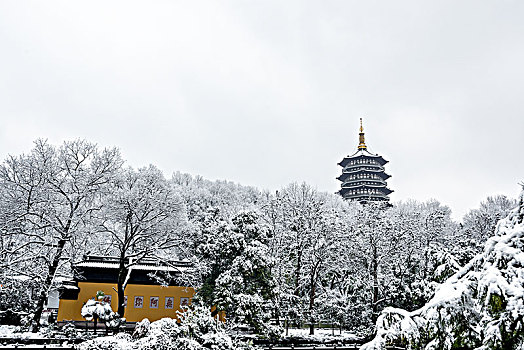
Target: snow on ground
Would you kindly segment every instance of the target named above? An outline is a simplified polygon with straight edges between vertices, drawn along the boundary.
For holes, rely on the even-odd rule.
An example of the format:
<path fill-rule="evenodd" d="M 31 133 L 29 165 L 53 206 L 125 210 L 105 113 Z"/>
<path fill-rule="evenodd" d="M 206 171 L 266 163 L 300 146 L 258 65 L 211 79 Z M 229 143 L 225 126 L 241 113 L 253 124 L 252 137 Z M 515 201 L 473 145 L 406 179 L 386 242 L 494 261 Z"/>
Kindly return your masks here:
<path fill-rule="evenodd" d="M 16 326 L 6 325 L 0 325 L 0 339 L 3 338 L 7 338 L 30 339 L 35 339 L 44 337 L 43 335 L 39 333 L 25 332 L 20 332 L 20 327 Z"/>
<path fill-rule="evenodd" d="M 341 334 L 339 329 L 323 328 L 315 329 L 315 334 L 310 336 L 309 332 L 309 328 L 303 328 L 299 329 L 293 328 L 288 329 L 288 334 L 286 337 L 286 331 L 283 332 L 282 336 L 285 340 L 285 338 L 300 338 L 313 341 L 327 342 L 334 341 L 351 341 L 360 340 L 361 338 L 352 333 L 348 331 L 343 330 Z"/>
<path fill-rule="evenodd" d="M 70 345 L 51 344 L 39 345 L 31 344 L 29 348 L 29 349 L 33 350 L 38 349 L 48 349 L 46 350 L 53 349 L 62 349 L 67 346 L 68 349 Z M 10 345 L 4 345 L 0 348 L 3 350 L 12 349 L 24 349 L 24 346 L 23 346 L 16 344 L 12 344 Z"/>
<path fill-rule="evenodd" d="M 0 337 L 12 337 L 12 335 L 17 327 L 16 326 L 0 325 Z"/>

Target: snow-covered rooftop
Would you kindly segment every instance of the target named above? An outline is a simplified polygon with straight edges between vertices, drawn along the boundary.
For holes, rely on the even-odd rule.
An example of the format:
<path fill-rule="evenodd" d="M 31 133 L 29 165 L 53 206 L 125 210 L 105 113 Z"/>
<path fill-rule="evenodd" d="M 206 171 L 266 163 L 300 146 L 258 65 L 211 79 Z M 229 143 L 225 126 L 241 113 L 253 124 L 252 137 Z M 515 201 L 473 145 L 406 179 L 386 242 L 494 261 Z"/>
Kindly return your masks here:
<path fill-rule="evenodd" d="M 170 261 L 162 262 L 152 259 L 141 259 L 138 263 L 134 263 L 131 259 L 125 259 L 124 263 L 129 268 L 134 270 L 155 271 L 160 271 L 179 272 L 190 267 L 191 263 L 188 261 Z M 75 263 L 75 266 L 80 267 L 100 268 L 109 269 L 118 269 L 120 264 L 119 258 L 111 256 L 84 256 L 84 260 Z"/>
<path fill-rule="evenodd" d="M 171 266 L 163 265 L 141 264 L 140 264 L 130 266 L 133 270 L 138 270 L 161 271 L 169 271 L 176 272 L 184 270 L 188 268 L 188 266 Z M 119 269 L 119 263 L 105 262 L 87 261 L 83 261 L 76 264 L 75 265 L 79 267 L 107 268 L 108 269 Z"/>

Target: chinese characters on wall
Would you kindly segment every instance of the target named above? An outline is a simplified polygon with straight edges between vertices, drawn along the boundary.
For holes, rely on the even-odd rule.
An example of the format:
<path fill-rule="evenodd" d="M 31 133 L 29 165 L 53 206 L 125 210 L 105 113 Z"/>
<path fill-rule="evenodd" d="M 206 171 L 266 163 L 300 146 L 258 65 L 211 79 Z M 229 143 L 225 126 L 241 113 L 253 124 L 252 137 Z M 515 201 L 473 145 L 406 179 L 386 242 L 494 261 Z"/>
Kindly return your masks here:
<path fill-rule="evenodd" d="M 134 301 L 134 307 L 137 308 L 141 308 L 143 307 L 143 303 L 144 297 L 142 296 L 135 296 Z"/>
<path fill-rule="evenodd" d="M 165 309 L 173 309 L 174 307 L 174 298 L 172 297 L 166 297 L 165 300 Z"/>
<path fill-rule="evenodd" d="M 160 297 L 156 296 L 152 296 L 149 300 L 149 309 L 157 309 L 161 307 L 160 302 Z M 174 309 L 175 301 L 175 297 L 165 297 L 164 309 Z M 134 296 L 134 308 L 144 308 L 144 296 Z M 189 305 L 190 297 L 180 297 L 180 308 L 187 308 Z M 124 306 L 127 306 L 127 295 L 124 298 Z"/>
<path fill-rule="evenodd" d="M 148 306 L 152 309 L 157 309 L 159 305 L 159 297 L 153 296 L 154 297 L 150 297 L 150 306 Z"/>

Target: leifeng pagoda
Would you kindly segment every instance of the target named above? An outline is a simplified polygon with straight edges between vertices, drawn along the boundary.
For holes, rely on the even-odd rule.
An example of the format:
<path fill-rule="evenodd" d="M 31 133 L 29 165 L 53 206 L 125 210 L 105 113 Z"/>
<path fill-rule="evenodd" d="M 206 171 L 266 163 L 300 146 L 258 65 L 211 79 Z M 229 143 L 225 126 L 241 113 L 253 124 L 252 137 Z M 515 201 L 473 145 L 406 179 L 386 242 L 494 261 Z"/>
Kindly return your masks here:
<path fill-rule="evenodd" d="M 369 152 L 366 145 L 362 123 L 362 118 L 360 118 L 360 123 L 359 144 L 357 150 L 354 154 L 347 156 L 338 164 L 343 167 L 342 174 L 337 179 L 342 182 L 341 188 L 337 193 L 347 200 L 356 200 L 361 202 L 374 201 L 389 201 L 388 195 L 393 191 L 387 188 L 386 180 L 390 177 L 385 171 L 384 166 L 388 161 L 381 156 Z"/>

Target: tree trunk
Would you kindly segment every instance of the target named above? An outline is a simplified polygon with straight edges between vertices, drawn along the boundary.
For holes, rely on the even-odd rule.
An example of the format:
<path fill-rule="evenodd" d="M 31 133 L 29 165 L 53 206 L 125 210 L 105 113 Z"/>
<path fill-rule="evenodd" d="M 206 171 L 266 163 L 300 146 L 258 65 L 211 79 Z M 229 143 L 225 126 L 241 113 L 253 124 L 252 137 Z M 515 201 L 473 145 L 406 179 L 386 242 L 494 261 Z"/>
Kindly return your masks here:
<path fill-rule="evenodd" d="M 124 303 L 125 299 L 125 289 L 124 285 L 126 278 L 128 274 L 128 270 L 125 266 L 125 256 L 122 254 L 120 257 L 119 265 L 119 269 L 117 283 L 117 298 L 118 304 L 117 312 L 121 318 L 124 317 L 125 309 Z"/>
<path fill-rule="evenodd" d="M 38 331 L 40 324 L 40 320 L 43 310 L 45 304 L 48 298 L 48 293 L 55 275 L 58 268 L 59 262 L 61 258 L 63 250 L 67 240 L 62 238 L 58 241 L 56 253 L 52 263 L 48 268 L 48 273 L 46 279 L 43 284 L 37 303 L 35 312 L 31 322 L 30 331 L 34 333 Z"/>
<path fill-rule="evenodd" d="M 430 241 L 428 240 L 426 240 L 424 255 L 424 259 L 423 276 L 423 280 L 426 280 L 428 275 L 428 271 L 429 261 L 429 249 Z"/>
<path fill-rule="evenodd" d="M 378 281 L 378 260 L 377 256 L 376 247 L 374 247 L 374 254 L 372 264 L 373 289 L 372 294 L 372 319 L 373 325 L 376 321 L 378 316 L 378 296 L 379 292 Z"/>
<path fill-rule="evenodd" d="M 297 296 L 299 296 L 299 289 L 300 279 L 301 267 L 301 263 L 302 251 L 299 249 L 297 253 L 297 263 L 295 271 L 295 289 L 294 294 Z"/>
<path fill-rule="evenodd" d="M 520 196 L 519 203 L 519 207 L 518 224 L 520 224 L 523 222 L 524 218 L 524 196 Z M 523 191 L 524 189 L 524 183 L 523 186 Z"/>
<path fill-rule="evenodd" d="M 314 319 L 313 317 L 314 303 L 316 295 L 316 271 L 318 266 L 318 262 L 314 268 L 311 274 L 310 279 L 310 288 L 309 303 L 310 325 L 310 335 L 314 335 Z"/>

